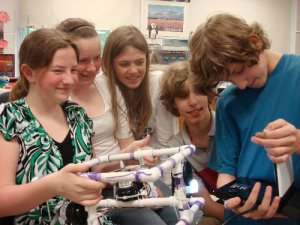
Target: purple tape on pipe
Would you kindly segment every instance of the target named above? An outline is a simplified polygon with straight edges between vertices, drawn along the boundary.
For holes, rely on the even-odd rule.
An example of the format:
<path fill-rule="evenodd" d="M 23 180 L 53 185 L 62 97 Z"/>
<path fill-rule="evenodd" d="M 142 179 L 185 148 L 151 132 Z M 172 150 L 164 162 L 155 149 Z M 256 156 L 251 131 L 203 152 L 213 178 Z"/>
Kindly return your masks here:
<path fill-rule="evenodd" d="M 143 173 L 140 171 L 136 171 L 135 176 L 135 178 L 137 182 L 141 182 L 140 175 Z"/>
<path fill-rule="evenodd" d="M 79 176 L 83 176 L 96 181 L 100 181 L 101 179 L 101 174 L 99 173 L 93 172 L 89 172 L 87 173 L 83 173 Z"/>
<path fill-rule="evenodd" d="M 173 169 L 176 165 L 176 163 L 175 159 L 171 158 L 167 159 L 169 160 L 173 163 L 172 164 Z"/>
<path fill-rule="evenodd" d="M 196 205 L 195 204 L 199 206 L 199 209 L 203 208 L 203 204 L 204 205 L 201 201 L 196 201 L 192 203 L 192 205 Z"/>
<path fill-rule="evenodd" d="M 161 166 L 157 166 L 160 171 L 161 175 L 163 175 L 165 171 L 165 170 L 166 169 Z"/>
<path fill-rule="evenodd" d="M 186 202 L 183 206 L 183 210 L 189 210 L 190 208 L 190 207 Z"/>
<path fill-rule="evenodd" d="M 134 152 L 130 152 L 130 159 L 134 159 Z"/>
<path fill-rule="evenodd" d="M 191 153 L 195 153 L 196 149 L 193 145 L 189 145 L 188 149 L 189 148 L 191 152 Z M 192 148 L 192 146 L 193 146 L 193 147 Z"/>

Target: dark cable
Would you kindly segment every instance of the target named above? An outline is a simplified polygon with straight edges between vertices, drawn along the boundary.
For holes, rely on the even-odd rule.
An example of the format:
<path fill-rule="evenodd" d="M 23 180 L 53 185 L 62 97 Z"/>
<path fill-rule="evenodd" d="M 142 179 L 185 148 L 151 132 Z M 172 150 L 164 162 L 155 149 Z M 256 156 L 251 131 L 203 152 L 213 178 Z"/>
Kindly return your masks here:
<path fill-rule="evenodd" d="M 257 209 L 257 207 L 259 206 L 255 205 L 250 209 L 245 211 L 238 214 L 236 214 L 230 217 L 223 223 L 221 224 L 224 225 L 225 225 L 234 219 L 238 216 L 241 216 Z"/>

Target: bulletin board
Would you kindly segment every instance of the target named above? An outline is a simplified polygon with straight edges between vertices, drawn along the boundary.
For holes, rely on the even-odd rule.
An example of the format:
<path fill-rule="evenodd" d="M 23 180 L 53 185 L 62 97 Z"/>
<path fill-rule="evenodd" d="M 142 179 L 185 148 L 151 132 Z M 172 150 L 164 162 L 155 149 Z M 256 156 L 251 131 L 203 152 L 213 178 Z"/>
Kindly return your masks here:
<path fill-rule="evenodd" d="M 14 77 L 15 75 L 14 54 L 0 54 L 0 76 Z"/>
<path fill-rule="evenodd" d="M 141 31 L 146 35 L 150 36 L 151 30 L 155 28 L 157 32 L 158 37 L 186 37 L 186 3 L 181 2 L 169 1 L 162 1 L 142 0 L 141 5 Z"/>

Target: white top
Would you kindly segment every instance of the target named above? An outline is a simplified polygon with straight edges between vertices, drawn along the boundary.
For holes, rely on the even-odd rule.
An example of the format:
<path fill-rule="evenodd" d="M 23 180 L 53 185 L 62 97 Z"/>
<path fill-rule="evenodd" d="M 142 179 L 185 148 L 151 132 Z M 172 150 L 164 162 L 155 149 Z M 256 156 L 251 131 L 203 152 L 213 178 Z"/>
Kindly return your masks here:
<path fill-rule="evenodd" d="M 211 126 L 207 136 L 208 136 L 208 144 L 207 148 L 200 148 L 196 146 L 196 152 L 193 154 L 187 157 L 187 159 L 190 163 L 194 169 L 194 170 L 198 172 L 207 167 L 208 165 L 209 158 L 211 154 L 213 146 L 214 139 L 215 133 L 215 112 L 213 111 L 212 110 L 211 115 L 212 115 Z M 192 144 L 192 142 L 187 130 L 187 126 L 185 122 L 183 124 L 182 130 L 171 138 L 168 143 L 170 148 L 171 147 L 175 147 L 183 145 L 187 145 Z"/>
<path fill-rule="evenodd" d="M 197 181 L 198 185 L 198 190 L 200 190 L 204 185 L 202 179 L 194 172 L 198 172 L 202 170 L 208 166 L 208 163 L 210 155 L 212 151 L 214 139 L 215 131 L 215 113 L 216 112 L 212 111 L 212 118 L 210 131 L 208 133 L 208 137 L 209 139 L 207 148 L 196 148 L 196 152 L 192 155 L 188 156 L 187 159 L 192 166 L 193 170 L 193 178 Z M 168 143 L 170 148 L 171 147 L 175 147 L 179 146 L 192 144 L 192 142 L 188 133 L 186 123 L 184 122 L 182 130 L 171 138 Z M 167 184 L 171 184 L 171 177 L 170 175 L 166 173 L 163 178 L 164 180 Z"/>
<path fill-rule="evenodd" d="M 150 119 L 148 123 L 148 128 L 152 128 L 153 134 L 150 139 L 149 146 L 155 149 L 160 148 L 168 148 L 168 140 L 174 135 L 178 133 L 179 129 L 178 122 L 178 118 L 174 116 L 168 111 L 166 109 L 159 99 L 160 95 L 160 83 L 163 73 L 162 71 L 154 71 L 149 73 L 150 87 L 150 95 L 152 106 L 152 114 Z"/>
<path fill-rule="evenodd" d="M 94 150 L 97 156 L 102 155 L 109 154 L 118 153 L 120 150 L 117 139 L 124 139 L 132 136 L 126 116 L 126 110 L 119 111 L 119 129 L 114 137 L 114 125 L 115 123 L 113 117 L 111 105 L 111 96 L 110 91 L 108 87 L 107 81 L 107 77 L 102 74 L 96 76 L 95 82 L 94 82 L 99 92 L 102 97 L 104 104 L 105 111 L 100 116 L 92 117 L 93 123 L 93 129 L 95 134 L 92 139 Z M 117 89 L 117 100 L 122 108 L 126 109 L 125 104 L 121 95 L 119 89 Z"/>

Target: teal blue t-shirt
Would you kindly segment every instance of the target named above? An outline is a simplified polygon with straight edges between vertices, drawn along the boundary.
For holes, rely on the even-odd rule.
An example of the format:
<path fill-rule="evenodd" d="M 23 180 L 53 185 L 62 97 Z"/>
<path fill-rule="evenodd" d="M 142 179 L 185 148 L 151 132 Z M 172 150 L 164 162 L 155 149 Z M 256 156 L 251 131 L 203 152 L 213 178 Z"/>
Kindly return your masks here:
<path fill-rule="evenodd" d="M 257 89 L 247 88 L 244 90 L 239 90 L 235 85 L 231 85 L 222 92 L 217 104 L 216 115 L 216 125 L 215 146 L 210 165 L 220 173 L 230 174 L 239 177 L 244 177 L 260 179 L 272 182 L 275 182 L 275 175 L 274 164 L 268 157 L 264 148 L 261 146 L 251 142 L 251 138 L 256 132 L 261 131 L 266 127 L 268 123 L 280 118 L 286 120 L 300 130 L 300 55 L 290 55 L 284 54 L 268 78 L 265 86 Z M 229 224 L 257 225 L 262 224 L 266 225 L 271 224 L 300 224 L 300 222 L 293 221 L 288 219 L 251 220 L 240 216 L 230 222 Z M 300 185 L 300 155 L 295 153 L 293 157 L 294 176 L 296 185 Z M 226 211 L 225 216 L 227 218 L 234 213 Z"/>

